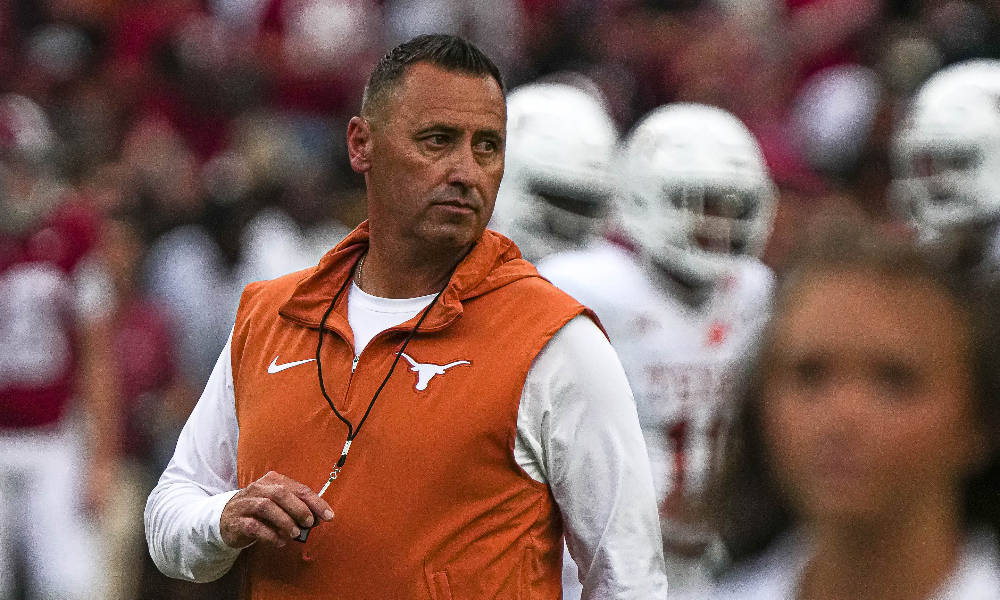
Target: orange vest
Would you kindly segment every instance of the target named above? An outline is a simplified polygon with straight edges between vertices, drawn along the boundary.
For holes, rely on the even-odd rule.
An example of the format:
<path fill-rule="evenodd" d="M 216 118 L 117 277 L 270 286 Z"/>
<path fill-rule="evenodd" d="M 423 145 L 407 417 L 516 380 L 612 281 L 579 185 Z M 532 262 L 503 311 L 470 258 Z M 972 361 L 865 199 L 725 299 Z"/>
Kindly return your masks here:
<path fill-rule="evenodd" d="M 575 316 L 589 311 L 540 277 L 510 240 L 488 230 L 457 269 L 445 291 L 407 347 L 406 354 L 419 364 L 440 365 L 468 361 L 433 375 L 401 359 L 352 447 L 344 469 L 323 496 L 337 513 L 334 521 L 315 526 L 305 544 L 290 542 L 281 550 L 255 545 L 248 550 L 245 584 L 247 598 L 398 599 L 559 599 L 562 521 L 548 487 L 533 480 L 518 466 L 513 455 L 519 400 L 533 359 L 553 335 Z M 369 229 L 363 224 L 311 269 L 247 287 L 242 298 L 233 334 L 232 367 L 239 429 L 238 478 L 241 488 L 273 470 L 318 489 L 326 480 L 347 438 L 347 427 L 337 419 L 320 392 L 315 362 L 268 374 L 268 366 L 315 358 L 318 322 L 367 246 Z M 406 335 L 419 317 L 376 336 L 364 350 L 352 376 L 353 336 L 347 320 L 345 292 L 328 318 L 322 353 L 325 388 L 340 412 L 357 426 Z"/>

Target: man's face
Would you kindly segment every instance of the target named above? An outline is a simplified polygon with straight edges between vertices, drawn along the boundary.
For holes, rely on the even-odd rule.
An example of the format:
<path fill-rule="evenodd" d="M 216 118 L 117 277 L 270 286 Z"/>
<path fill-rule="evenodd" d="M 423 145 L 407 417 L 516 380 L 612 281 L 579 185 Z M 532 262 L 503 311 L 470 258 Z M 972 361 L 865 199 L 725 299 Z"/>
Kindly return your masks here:
<path fill-rule="evenodd" d="M 453 73 L 425 63 L 418 63 L 409 67 L 403 81 L 389 97 L 374 120 L 361 125 L 369 128 L 368 161 L 359 169 L 366 174 L 372 235 L 388 235 L 401 242 L 407 239 L 425 244 L 427 248 L 460 252 L 479 239 L 491 217 L 503 172 L 506 117 L 505 101 L 499 85 L 492 78 Z"/>

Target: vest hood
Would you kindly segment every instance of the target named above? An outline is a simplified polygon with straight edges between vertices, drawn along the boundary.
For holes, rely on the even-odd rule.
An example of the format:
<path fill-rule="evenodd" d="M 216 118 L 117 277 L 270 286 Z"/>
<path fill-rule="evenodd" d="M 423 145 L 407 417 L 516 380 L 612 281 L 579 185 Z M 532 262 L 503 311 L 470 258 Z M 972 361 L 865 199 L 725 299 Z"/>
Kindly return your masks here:
<path fill-rule="evenodd" d="M 540 276 L 534 266 L 524 259 L 513 241 L 492 230 L 486 230 L 457 268 L 440 299 L 421 326 L 421 331 L 433 331 L 442 329 L 462 315 L 462 302 L 488 293 L 522 279 Z M 279 315 L 315 329 L 336 293 L 353 272 L 354 267 L 367 250 L 369 243 L 369 228 L 366 220 L 322 258 L 317 266 L 299 273 L 303 278 L 296 284 L 290 297 L 279 310 Z M 327 323 L 331 329 L 340 329 L 338 321 L 346 318 L 346 311 L 342 312 L 344 298 L 337 301 L 339 307 L 332 312 Z"/>

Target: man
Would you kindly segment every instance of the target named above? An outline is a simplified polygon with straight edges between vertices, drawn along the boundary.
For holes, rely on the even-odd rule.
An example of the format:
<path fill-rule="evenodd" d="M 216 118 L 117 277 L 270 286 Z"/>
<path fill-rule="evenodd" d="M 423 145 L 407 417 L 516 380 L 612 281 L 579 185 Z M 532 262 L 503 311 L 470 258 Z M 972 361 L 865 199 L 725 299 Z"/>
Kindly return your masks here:
<path fill-rule="evenodd" d="M 740 121 L 721 109 L 697 104 L 677 104 L 658 108 L 640 122 L 625 142 L 619 162 L 622 189 L 618 216 L 630 247 L 599 241 L 582 250 L 553 255 L 539 264 L 539 271 L 556 285 L 599 313 L 633 388 L 653 471 L 672 595 L 702 596 L 709 581 L 714 532 L 706 528 L 703 498 L 718 442 L 726 427 L 730 374 L 754 338 L 765 316 L 771 275 L 757 259 L 771 225 L 774 192 L 757 144 Z"/>
<path fill-rule="evenodd" d="M 475 46 L 453 36 L 421 36 L 397 47 L 379 62 L 366 87 L 362 111 L 348 126 L 351 166 L 366 176 L 370 218 L 311 269 L 246 288 L 231 339 L 180 438 L 175 455 L 146 505 L 147 538 L 158 567 L 173 576 L 204 582 L 223 575 L 246 548 L 246 587 L 251 598 L 559 598 L 563 525 L 582 568 L 586 595 L 591 598 L 663 598 L 666 590 L 653 489 L 641 433 L 623 369 L 589 311 L 544 281 L 507 238 L 486 230 L 503 172 L 505 121 L 503 88 L 497 68 Z M 305 544 L 288 543 L 312 526 Z"/>
<path fill-rule="evenodd" d="M 551 253 L 584 247 L 597 235 L 610 200 L 615 192 L 611 159 L 618 136 L 614 123 L 596 94 L 596 86 L 583 76 L 576 76 L 572 81 L 594 88 L 594 94 L 567 83 L 532 83 L 514 90 L 507 99 L 508 133 L 505 172 L 491 226 L 514 241 L 526 259 L 536 264 Z"/>
<path fill-rule="evenodd" d="M 979 59 L 964 62 L 944 69 L 933 76 L 919 90 L 895 137 L 895 200 L 902 215 L 911 219 L 923 241 L 932 241 L 941 234 L 958 228 L 978 230 L 984 247 L 976 250 L 987 253 L 993 244 L 991 263 L 996 263 L 1000 245 L 997 240 L 997 224 L 1000 219 L 1000 186 L 997 179 L 1000 172 L 1000 60 Z"/>

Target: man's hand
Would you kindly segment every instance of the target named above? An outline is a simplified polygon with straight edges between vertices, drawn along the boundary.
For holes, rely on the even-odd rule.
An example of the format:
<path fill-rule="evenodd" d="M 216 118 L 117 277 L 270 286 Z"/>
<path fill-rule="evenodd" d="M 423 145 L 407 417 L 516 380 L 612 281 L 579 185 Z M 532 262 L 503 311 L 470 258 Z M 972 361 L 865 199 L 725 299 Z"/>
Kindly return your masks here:
<path fill-rule="evenodd" d="M 300 532 L 299 527 L 313 527 L 317 516 L 325 521 L 333 520 L 334 514 L 329 505 L 307 486 L 278 473 L 271 471 L 233 496 L 225 506 L 221 516 L 220 528 L 223 541 L 232 548 L 244 548 L 258 541 L 279 547 L 283 547 L 289 539 L 297 537 Z"/>

